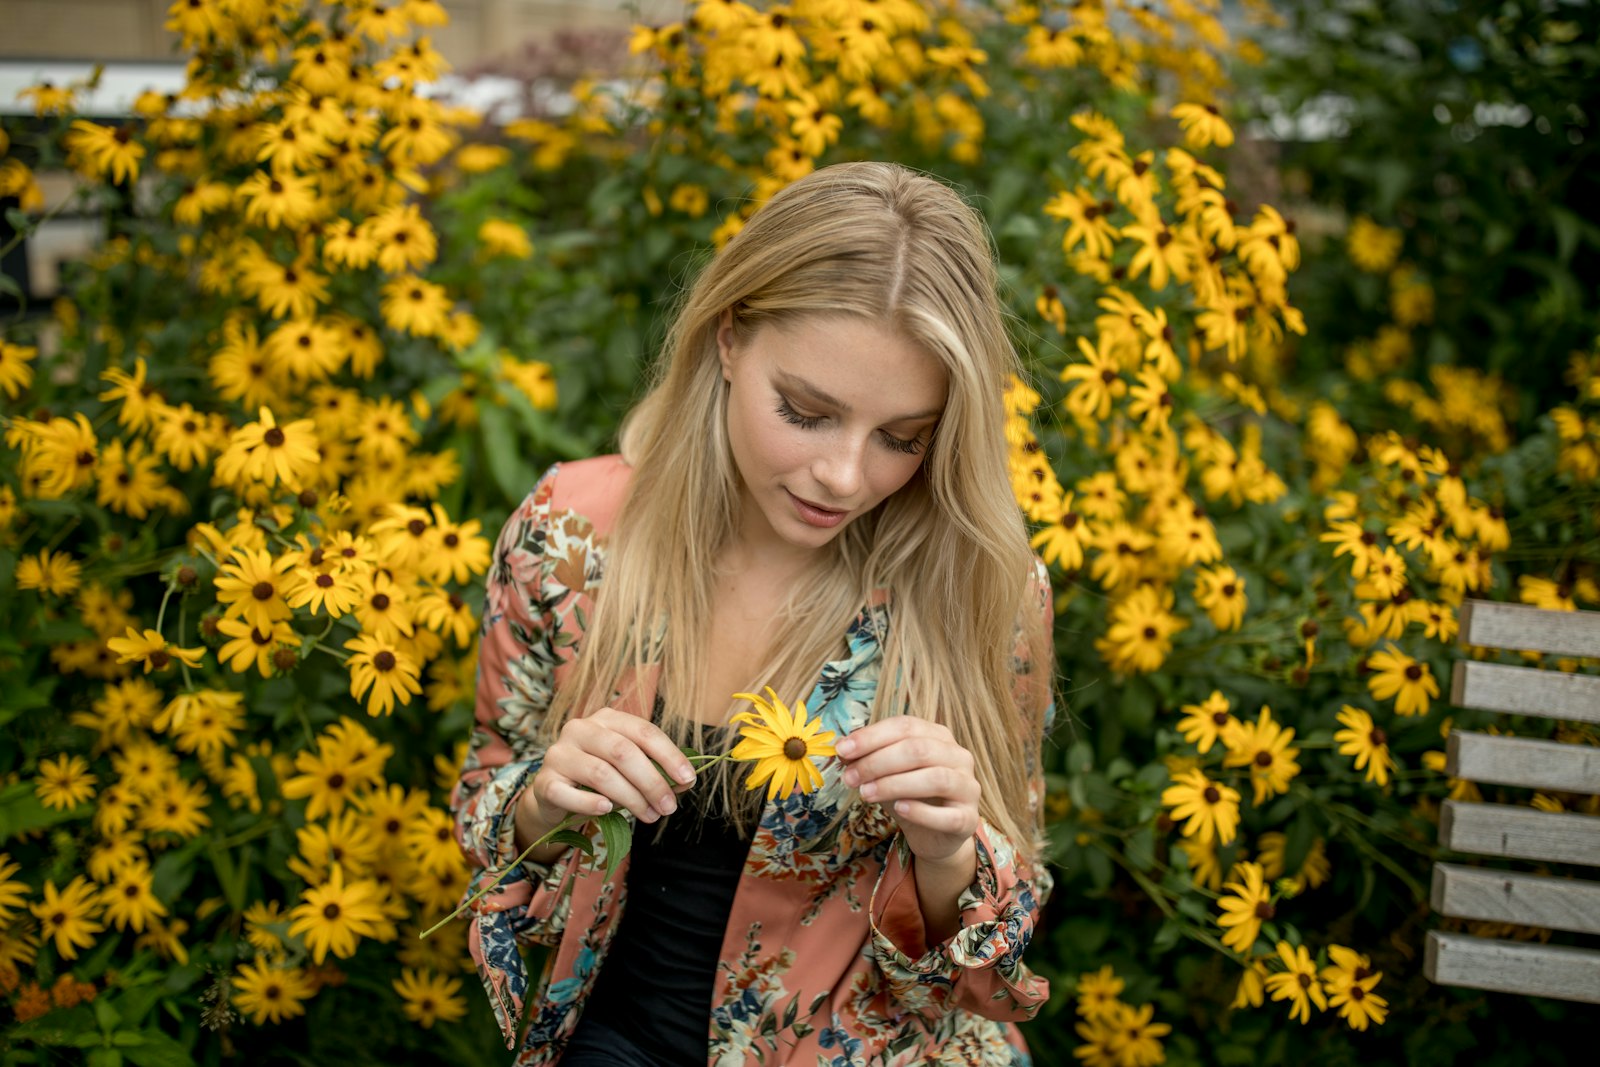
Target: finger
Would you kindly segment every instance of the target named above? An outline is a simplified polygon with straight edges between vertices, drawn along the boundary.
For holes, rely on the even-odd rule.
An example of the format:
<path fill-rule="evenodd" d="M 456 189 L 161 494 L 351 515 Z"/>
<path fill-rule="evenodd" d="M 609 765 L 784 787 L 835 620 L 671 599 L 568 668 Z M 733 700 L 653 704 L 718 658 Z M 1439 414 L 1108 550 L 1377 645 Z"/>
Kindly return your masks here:
<path fill-rule="evenodd" d="M 951 736 L 948 728 L 940 724 L 907 715 L 890 717 L 857 729 L 835 743 L 835 752 L 846 761 L 854 760 L 892 744 L 914 737 L 947 738 Z"/>
<path fill-rule="evenodd" d="M 902 827 L 909 825 L 935 832 L 965 838 L 977 832 L 978 822 L 975 811 L 962 806 L 941 806 L 915 800 L 900 800 L 892 806 L 897 819 Z"/>
<path fill-rule="evenodd" d="M 614 811 L 614 803 L 601 793 L 583 789 L 566 780 L 554 779 L 544 788 L 544 798 L 551 807 L 568 813 L 587 816 L 599 816 Z"/>
<path fill-rule="evenodd" d="M 923 767 L 947 767 L 969 772 L 974 764 L 973 758 L 967 750 L 953 741 L 928 736 L 914 736 L 903 739 L 856 759 L 847 765 L 841 777 L 847 786 L 856 787 L 878 778 Z"/>
<path fill-rule="evenodd" d="M 693 784 L 696 777 L 694 768 L 670 736 L 653 723 L 642 717 L 604 707 L 591 718 L 604 714 L 603 723 L 630 738 L 660 769 L 657 773 L 673 781 L 677 787 L 685 787 Z"/>
<path fill-rule="evenodd" d="M 628 809 L 643 822 L 655 822 L 663 812 L 653 805 L 650 795 L 641 789 L 635 778 L 644 777 L 647 783 L 652 776 L 658 784 L 661 780 L 631 741 L 614 734 L 610 734 L 600 742 L 608 751 L 601 753 L 580 749 L 565 755 L 560 770 L 576 786 L 592 789 L 618 807 Z M 624 742 L 637 762 L 633 775 L 629 775 L 618 763 L 614 742 Z"/>
<path fill-rule="evenodd" d="M 860 793 L 864 800 L 885 804 L 904 799 L 946 804 L 960 804 L 975 805 L 980 789 L 970 774 L 945 767 L 923 767 L 915 770 L 886 776 L 861 784 Z"/>
<path fill-rule="evenodd" d="M 602 761 L 625 780 L 630 798 L 635 795 L 643 799 L 643 808 L 615 793 L 610 794 L 613 800 L 626 806 L 647 822 L 676 810 L 677 803 L 671 781 L 664 777 L 639 743 L 636 730 L 625 726 L 620 730 L 597 724 L 594 729 L 578 732 L 577 739 L 585 753 Z M 609 783 L 616 781 L 609 775 L 601 774 L 602 778 Z"/>

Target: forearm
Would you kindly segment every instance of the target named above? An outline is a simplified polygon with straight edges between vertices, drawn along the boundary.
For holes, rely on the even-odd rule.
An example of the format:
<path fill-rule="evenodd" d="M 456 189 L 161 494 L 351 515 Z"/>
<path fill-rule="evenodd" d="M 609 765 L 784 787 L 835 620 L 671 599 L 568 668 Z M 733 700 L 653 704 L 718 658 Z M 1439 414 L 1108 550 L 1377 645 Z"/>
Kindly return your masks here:
<path fill-rule="evenodd" d="M 927 861 L 919 857 L 913 860 L 912 869 L 928 944 L 932 945 L 946 941 L 961 929 L 960 896 L 972 883 L 976 875 L 977 860 L 975 839 L 970 838 L 955 855 L 943 861 Z"/>

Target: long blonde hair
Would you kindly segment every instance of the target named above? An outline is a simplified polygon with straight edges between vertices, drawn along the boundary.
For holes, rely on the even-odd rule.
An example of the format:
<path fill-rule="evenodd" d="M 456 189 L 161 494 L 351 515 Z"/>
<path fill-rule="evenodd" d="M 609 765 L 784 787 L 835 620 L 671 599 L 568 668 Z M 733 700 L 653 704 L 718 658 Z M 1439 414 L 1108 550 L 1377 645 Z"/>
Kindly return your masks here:
<path fill-rule="evenodd" d="M 782 604 L 784 636 L 747 688 L 771 684 L 786 701 L 808 695 L 824 663 L 840 653 L 842 635 L 876 588 L 888 590 L 888 629 L 873 719 L 906 713 L 943 722 L 975 757 L 983 817 L 1032 858 L 1040 817 L 1030 804 L 1029 775 L 1051 690 L 1053 659 L 1037 601 L 1033 557 L 1007 475 L 1002 389 L 1020 364 L 1006 334 L 993 255 L 982 219 L 957 194 L 937 181 L 896 165 L 868 162 L 822 168 L 775 194 L 701 272 L 676 313 L 644 396 L 624 421 L 620 450 L 633 469 L 580 653 L 546 720 L 552 736 L 566 720 L 616 699 L 625 678 L 642 679 L 658 667 L 664 729 L 682 743 L 694 730 L 690 710 L 702 706 L 713 576 L 736 527 L 741 488 L 726 434 L 726 394 L 715 340 L 719 318 L 731 308 L 736 342 L 763 328 L 814 316 L 854 316 L 892 328 L 936 357 L 948 375 L 948 400 L 917 477 L 831 541 L 818 568 Z M 1018 679 L 1019 639 L 1029 667 Z M 749 822 L 753 808 L 734 806 L 740 822 Z"/>

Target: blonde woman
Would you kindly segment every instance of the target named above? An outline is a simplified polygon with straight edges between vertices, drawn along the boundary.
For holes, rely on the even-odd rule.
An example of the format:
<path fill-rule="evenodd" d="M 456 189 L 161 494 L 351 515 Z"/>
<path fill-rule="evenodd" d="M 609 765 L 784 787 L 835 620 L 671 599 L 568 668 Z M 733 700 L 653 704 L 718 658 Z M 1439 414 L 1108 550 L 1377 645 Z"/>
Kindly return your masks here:
<path fill-rule="evenodd" d="M 1008 486 L 1001 392 L 1018 363 L 1005 333 L 989 236 L 977 214 L 941 183 L 894 165 L 861 162 L 822 169 L 777 193 L 704 269 L 678 312 L 647 394 L 625 421 L 619 455 L 553 466 L 504 526 L 488 579 L 473 744 L 453 797 L 461 842 L 484 885 L 561 820 L 622 810 L 637 822 L 633 851 L 613 877 L 566 845 L 543 845 L 476 909 L 469 944 L 510 1048 L 525 1013 L 529 1017 L 518 1065 L 1007 1064 L 1028 1062 L 1014 1022 L 1034 1015 L 1049 989 L 1021 960 L 1050 880 L 1039 856 L 1039 745 L 1052 706 L 1048 589 Z M 747 765 L 723 761 L 697 780 L 679 745 L 706 752 L 732 744 L 733 694 L 770 686 L 837 734 L 836 757 L 814 757 L 821 787 L 772 797 L 742 787 Z M 544 977 L 530 999 L 518 944 L 550 946 Z"/>

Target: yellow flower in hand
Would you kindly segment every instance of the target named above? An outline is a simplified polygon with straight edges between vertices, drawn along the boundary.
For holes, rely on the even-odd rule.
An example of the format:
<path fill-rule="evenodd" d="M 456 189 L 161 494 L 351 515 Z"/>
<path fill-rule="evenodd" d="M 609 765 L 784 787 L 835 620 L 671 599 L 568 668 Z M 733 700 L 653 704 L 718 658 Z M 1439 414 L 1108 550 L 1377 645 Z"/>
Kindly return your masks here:
<path fill-rule="evenodd" d="M 821 786 L 822 776 L 811 761 L 812 757 L 834 755 L 834 732 L 820 729 L 820 720 L 808 721 L 804 701 L 796 701 L 792 714 L 770 687 L 766 687 L 767 698 L 747 693 L 734 694 L 735 699 L 749 699 L 757 710 L 734 715 L 730 721 L 741 724 L 741 739 L 730 754 L 732 759 L 755 762 L 746 782 L 746 789 L 756 789 L 764 782 L 769 783 L 767 800 L 788 794 L 797 786 L 806 794 Z"/>

